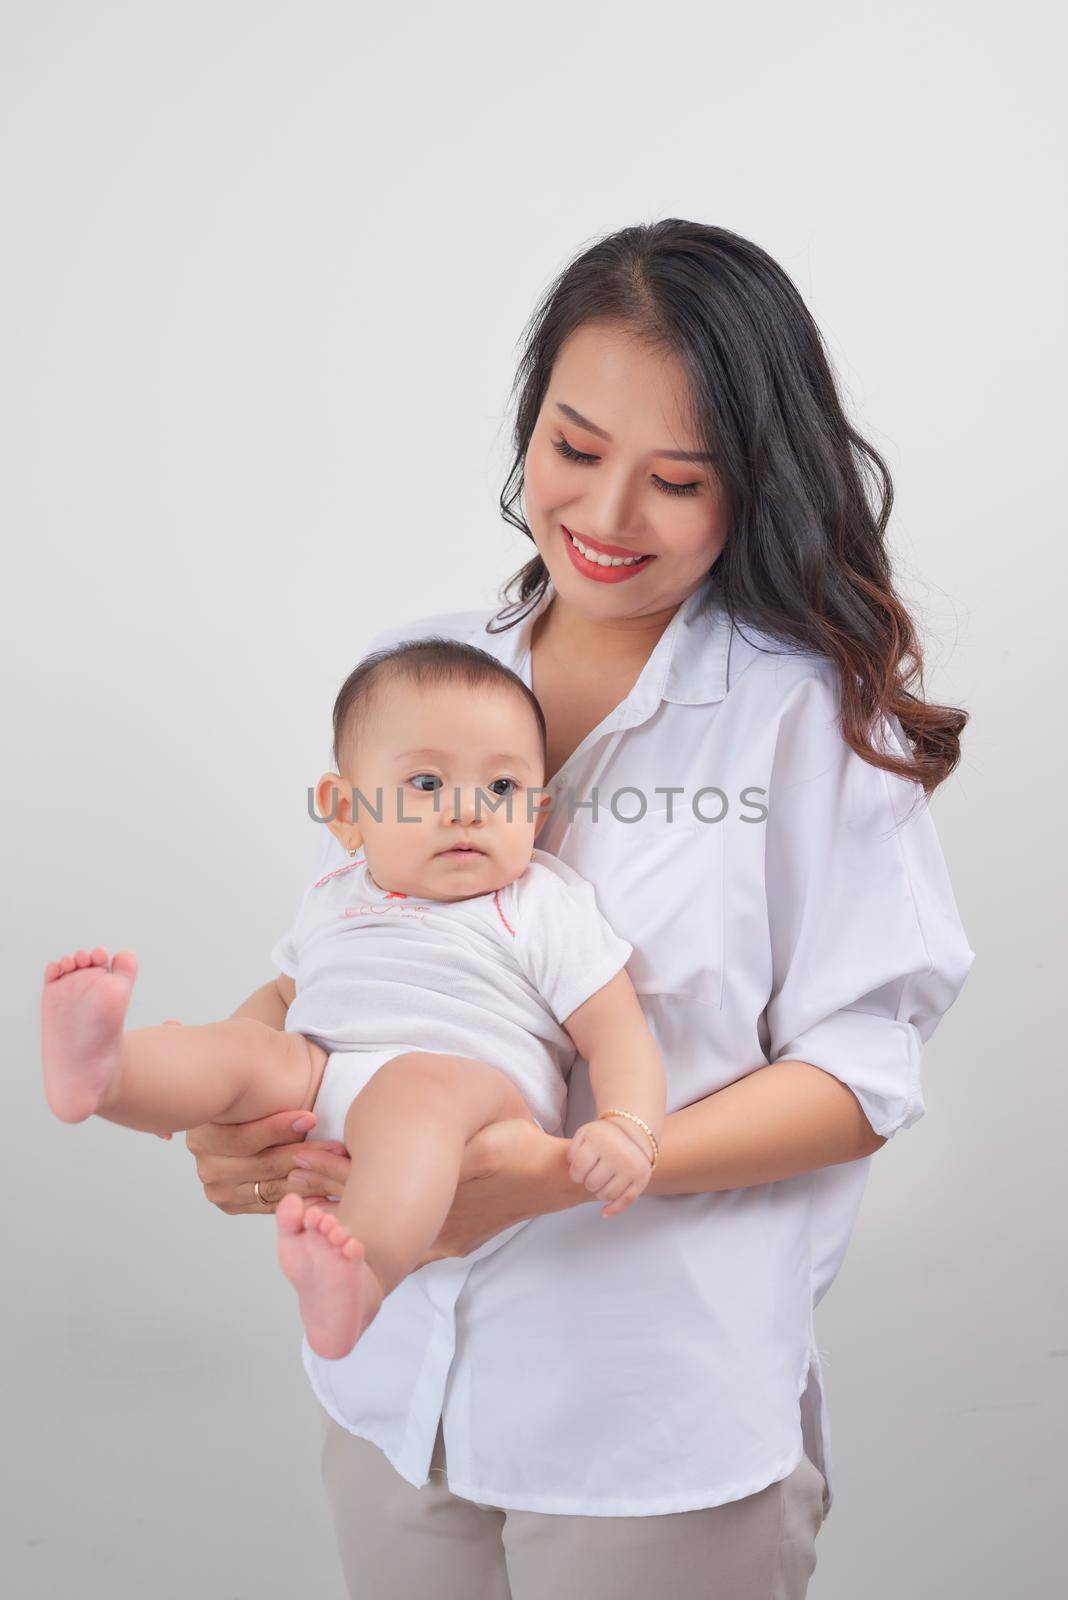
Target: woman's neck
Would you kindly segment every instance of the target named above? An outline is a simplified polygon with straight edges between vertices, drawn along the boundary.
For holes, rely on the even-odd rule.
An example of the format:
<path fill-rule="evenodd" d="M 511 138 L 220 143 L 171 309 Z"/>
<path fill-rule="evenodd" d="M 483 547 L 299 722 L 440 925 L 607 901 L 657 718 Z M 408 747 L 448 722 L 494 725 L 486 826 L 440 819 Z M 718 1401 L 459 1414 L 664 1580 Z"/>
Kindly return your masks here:
<path fill-rule="evenodd" d="M 545 716 L 548 736 L 546 784 L 552 781 L 583 741 L 632 690 L 677 607 L 646 616 L 593 622 L 562 603 L 556 594 L 534 623 L 531 639 L 531 682 Z"/>
<path fill-rule="evenodd" d="M 677 610 L 677 605 L 644 615 L 600 620 L 591 619 L 570 606 L 557 594 L 534 624 L 531 637 L 531 648 L 555 661 L 566 662 L 582 672 L 619 672 L 632 667 L 639 673 Z"/>

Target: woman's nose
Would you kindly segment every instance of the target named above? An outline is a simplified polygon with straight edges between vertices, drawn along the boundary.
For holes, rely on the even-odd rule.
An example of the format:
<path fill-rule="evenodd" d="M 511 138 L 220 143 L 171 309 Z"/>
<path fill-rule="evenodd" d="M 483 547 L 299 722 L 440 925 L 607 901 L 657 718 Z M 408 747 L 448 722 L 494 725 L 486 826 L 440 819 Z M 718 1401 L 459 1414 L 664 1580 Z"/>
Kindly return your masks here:
<path fill-rule="evenodd" d="M 628 543 L 628 528 L 633 523 L 635 484 L 622 469 L 614 474 L 606 471 L 602 463 L 601 474 L 596 490 L 587 493 L 584 505 L 584 531 L 605 543 Z"/>

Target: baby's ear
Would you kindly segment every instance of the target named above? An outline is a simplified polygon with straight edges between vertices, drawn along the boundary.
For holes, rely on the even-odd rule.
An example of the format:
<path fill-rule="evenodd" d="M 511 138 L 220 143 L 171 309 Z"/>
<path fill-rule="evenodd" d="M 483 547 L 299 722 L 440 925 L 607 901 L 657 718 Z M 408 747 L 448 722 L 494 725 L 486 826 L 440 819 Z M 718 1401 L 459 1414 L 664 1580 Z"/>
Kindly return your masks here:
<path fill-rule="evenodd" d="M 333 835 L 346 850 L 351 852 L 359 849 L 363 842 L 361 830 L 352 820 L 352 787 L 338 773 L 324 773 L 316 787 L 315 799 L 318 815 L 323 819 Z"/>
<path fill-rule="evenodd" d="M 534 804 L 537 813 L 535 818 L 534 831 L 535 839 L 551 813 L 552 803 L 552 793 L 536 791 L 536 798 Z"/>

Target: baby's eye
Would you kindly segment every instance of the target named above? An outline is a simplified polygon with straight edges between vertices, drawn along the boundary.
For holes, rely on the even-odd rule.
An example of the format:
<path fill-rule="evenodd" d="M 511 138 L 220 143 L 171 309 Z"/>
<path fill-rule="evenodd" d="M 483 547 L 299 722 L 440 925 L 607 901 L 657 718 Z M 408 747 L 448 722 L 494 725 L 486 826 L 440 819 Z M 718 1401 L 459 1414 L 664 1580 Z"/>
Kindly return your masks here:
<path fill-rule="evenodd" d="M 490 786 L 492 790 L 495 784 L 504 784 L 510 786 L 512 792 L 517 791 L 520 786 L 517 780 L 513 780 L 509 778 L 502 778 L 497 780 L 493 780 Z"/>
<path fill-rule="evenodd" d="M 425 778 L 429 779 L 431 783 L 440 785 L 442 781 L 435 775 L 427 773 L 413 775 L 409 781 L 417 784 L 420 779 Z M 429 793 L 434 792 L 432 788 L 420 787 L 418 792 Z"/>

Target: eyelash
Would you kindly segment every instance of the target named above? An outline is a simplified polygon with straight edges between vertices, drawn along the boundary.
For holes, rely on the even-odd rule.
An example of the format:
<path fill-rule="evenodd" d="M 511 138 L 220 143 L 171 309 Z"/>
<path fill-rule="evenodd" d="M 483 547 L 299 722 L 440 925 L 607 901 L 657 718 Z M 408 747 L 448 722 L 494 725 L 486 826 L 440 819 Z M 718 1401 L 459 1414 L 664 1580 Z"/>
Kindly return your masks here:
<path fill-rule="evenodd" d="M 503 781 L 511 784 L 513 788 L 513 792 L 518 792 L 521 787 L 519 781 L 509 778 L 500 778 L 491 781 L 494 783 Z M 416 778 L 424 776 L 436 777 L 436 774 L 424 773 L 416 773 L 407 781 L 414 782 Z M 431 790 L 418 789 L 417 792 L 425 794 L 436 792 Z"/>
<path fill-rule="evenodd" d="M 553 440 L 554 448 L 567 459 L 585 464 L 595 463 L 599 459 L 594 455 L 576 451 L 565 439 Z M 676 495 L 692 495 L 698 492 L 699 485 L 695 483 L 681 485 L 669 484 L 655 475 L 654 480 L 663 492 Z"/>

